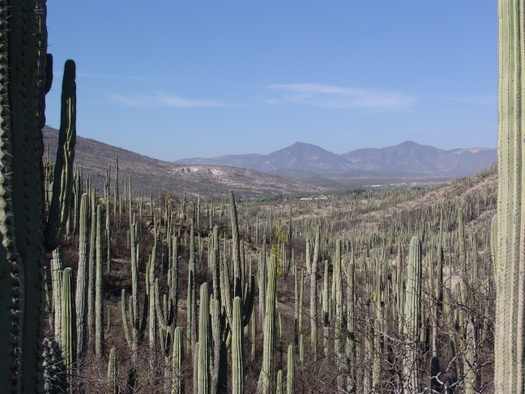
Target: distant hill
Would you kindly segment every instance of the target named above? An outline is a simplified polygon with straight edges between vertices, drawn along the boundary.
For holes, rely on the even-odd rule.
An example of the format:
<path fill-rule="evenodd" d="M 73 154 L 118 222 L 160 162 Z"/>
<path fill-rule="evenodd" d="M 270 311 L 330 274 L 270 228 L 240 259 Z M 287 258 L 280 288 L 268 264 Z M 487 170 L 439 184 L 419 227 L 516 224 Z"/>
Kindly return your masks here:
<path fill-rule="evenodd" d="M 306 193 L 324 191 L 323 187 L 313 186 L 306 183 L 248 169 L 217 165 L 208 165 L 200 164 L 184 165 L 158 160 L 127 150 L 110 145 L 91 139 L 77 137 L 75 164 L 84 172 L 91 175 L 98 185 L 102 185 L 106 172 L 109 166 L 114 176 L 115 158 L 118 157 L 120 174 L 122 181 L 127 181 L 127 177 L 131 175 L 134 190 L 146 193 L 171 192 L 181 194 L 186 193 L 220 197 L 230 190 L 233 190 L 242 195 L 249 196 L 286 194 L 293 193 Z M 43 131 L 45 148 L 49 153 L 50 159 L 54 159 L 58 138 L 57 130 L 47 127 Z"/>
<path fill-rule="evenodd" d="M 333 153 L 315 145 L 297 142 L 285 148 L 266 155 L 257 154 L 233 155 L 205 159 L 201 158 L 181 159 L 177 163 L 213 165 L 217 164 L 248 168 L 267 173 L 304 178 L 324 176 L 329 178 L 341 180 L 353 178 L 390 178 L 409 177 L 454 178 L 476 174 L 494 164 L 496 160 L 496 149 L 484 148 L 459 149 L 445 150 L 408 141 L 398 145 L 381 148 L 369 148 L 355 150 L 341 155 Z"/>
<path fill-rule="evenodd" d="M 398 145 L 382 148 L 372 148 L 355 150 L 342 155 L 351 165 L 355 169 L 371 171 L 385 175 L 426 176 L 459 177 L 477 174 L 492 165 L 496 162 L 496 149 L 481 148 L 444 150 L 432 146 L 422 145 L 408 140 Z"/>

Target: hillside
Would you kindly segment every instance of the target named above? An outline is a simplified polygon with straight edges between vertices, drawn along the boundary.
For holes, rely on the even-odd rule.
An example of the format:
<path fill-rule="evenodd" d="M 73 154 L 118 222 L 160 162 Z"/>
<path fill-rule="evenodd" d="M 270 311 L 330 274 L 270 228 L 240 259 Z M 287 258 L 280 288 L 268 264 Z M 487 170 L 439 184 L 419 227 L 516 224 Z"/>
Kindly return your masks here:
<path fill-rule="evenodd" d="M 93 176 L 97 184 L 101 185 L 109 167 L 115 172 L 115 158 L 118 157 L 120 179 L 127 179 L 130 175 L 133 180 L 133 188 L 138 192 L 158 194 L 160 192 L 199 194 L 210 196 L 221 196 L 229 190 L 233 190 L 243 195 L 249 196 L 320 192 L 323 188 L 269 174 L 258 172 L 254 170 L 216 165 L 181 165 L 155 159 L 87 138 L 77 137 L 76 154 L 75 160 L 78 167 L 85 173 Z M 58 139 L 57 130 L 46 127 L 44 131 L 44 142 L 50 158 L 54 158 Z"/>

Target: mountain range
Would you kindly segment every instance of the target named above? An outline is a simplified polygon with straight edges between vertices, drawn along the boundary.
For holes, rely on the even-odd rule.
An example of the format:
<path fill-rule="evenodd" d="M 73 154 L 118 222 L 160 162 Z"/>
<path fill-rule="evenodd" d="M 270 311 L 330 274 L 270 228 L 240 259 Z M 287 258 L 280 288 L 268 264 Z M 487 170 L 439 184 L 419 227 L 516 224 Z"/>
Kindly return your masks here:
<path fill-rule="evenodd" d="M 212 164 L 226 166 L 247 168 L 266 173 L 305 178 L 313 176 L 337 179 L 357 177 L 412 177 L 453 178 L 472 175 L 489 167 L 496 162 L 496 149 L 486 148 L 453 149 L 447 150 L 409 141 L 396 145 L 383 148 L 370 148 L 354 150 L 343 154 L 337 154 L 312 144 L 297 142 L 287 147 L 265 155 L 259 154 L 229 155 L 211 158 L 191 158 L 178 160 L 177 163 L 208 165 Z"/>
<path fill-rule="evenodd" d="M 478 148 L 446 150 L 410 142 L 384 148 L 371 148 L 355 150 L 344 154 L 336 154 L 315 145 L 299 142 L 269 154 L 230 155 L 213 158 L 195 158 L 179 160 L 175 162 L 159 160 L 94 140 L 78 136 L 75 161 L 78 167 L 92 176 L 94 182 L 102 186 L 108 167 L 115 174 L 115 158 L 118 157 L 120 174 L 122 181 L 132 176 L 134 189 L 148 194 L 164 192 L 199 194 L 211 196 L 221 196 L 230 189 L 246 196 L 316 193 L 362 186 L 412 182 L 429 182 L 444 181 L 481 172 L 496 162 L 496 149 Z M 58 131 L 47 126 L 44 130 L 44 142 L 50 158 L 54 157 L 58 139 Z"/>

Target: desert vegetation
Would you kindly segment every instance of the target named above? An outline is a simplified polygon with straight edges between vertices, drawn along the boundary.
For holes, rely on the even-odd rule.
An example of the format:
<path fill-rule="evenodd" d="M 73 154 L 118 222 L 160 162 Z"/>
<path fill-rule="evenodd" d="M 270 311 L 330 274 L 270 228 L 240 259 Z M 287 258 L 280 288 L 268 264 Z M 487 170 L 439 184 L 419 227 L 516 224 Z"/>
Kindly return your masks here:
<path fill-rule="evenodd" d="M 325 199 L 273 198 L 265 201 L 239 198 L 232 192 L 221 197 L 157 193 L 147 197 L 134 191 L 134 178 L 121 176 L 117 158 L 105 164 L 108 172 L 102 185 L 75 168 L 76 112 L 75 62 L 66 61 L 62 85 L 62 118 L 55 159 L 43 154 L 42 131 L 45 124 L 45 97 L 52 83 L 52 57 L 47 52 L 46 5 L 44 0 L 0 1 L 0 268 L 0 381 L 3 392 L 22 393 L 264 393 L 523 393 L 523 267 L 521 91 L 522 22 L 523 0 L 500 0 L 500 135 L 498 168 L 440 186 L 387 188 L 331 194 Z"/>

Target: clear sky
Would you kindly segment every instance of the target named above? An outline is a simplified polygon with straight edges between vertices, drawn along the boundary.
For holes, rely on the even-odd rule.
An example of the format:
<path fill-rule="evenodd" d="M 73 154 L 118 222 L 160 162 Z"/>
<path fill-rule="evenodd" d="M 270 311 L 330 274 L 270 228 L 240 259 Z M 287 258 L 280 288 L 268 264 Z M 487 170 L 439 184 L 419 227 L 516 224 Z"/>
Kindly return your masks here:
<path fill-rule="evenodd" d="M 384 146 L 410 140 L 446 148 L 496 145 L 497 122 L 497 5 L 495 0 L 405 0 L 245 1 L 101 0 L 79 1 L 54 0 L 48 2 L 49 51 L 55 55 L 55 82 L 47 104 L 48 124 L 58 126 L 60 85 L 63 63 L 68 57 L 77 60 L 78 132 L 82 135 L 165 160 L 232 153 L 266 153 L 297 141 L 313 143 L 338 153 L 361 147 Z"/>

